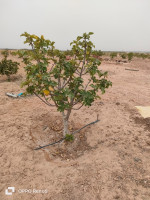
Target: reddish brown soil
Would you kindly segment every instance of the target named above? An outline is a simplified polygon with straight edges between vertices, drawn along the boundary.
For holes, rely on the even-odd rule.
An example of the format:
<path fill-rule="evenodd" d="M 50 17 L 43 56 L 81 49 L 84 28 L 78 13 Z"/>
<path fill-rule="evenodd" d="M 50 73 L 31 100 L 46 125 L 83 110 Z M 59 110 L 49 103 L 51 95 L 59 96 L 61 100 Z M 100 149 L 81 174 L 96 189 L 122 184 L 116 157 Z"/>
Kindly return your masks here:
<path fill-rule="evenodd" d="M 72 113 L 70 121 L 70 129 L 76 130 L 86 124 L 95 120 L 98 113 L 101 121 L 87 128 L 81 132 L 75 135 L 75 140 L 71 143 L 62 143 L 40 150 L 35 151 L 34 148 L 54 141 L 62 137 L 61 115 L 57 112 L 55 108 L 48 107 L 39 100 L 36 96 L 31 96 L 15 99 L 5 96 L 6 92 L 20 93 L 25 90 L 20 88 L 20 83 L 25 77 L 22 63 L 18 75 L 14 75 L 9 83 L 4 75 L 0 77 L 0 89 L 1 93 L 0 100 L 0 200 L 10 199 L 17 200 L 110 200 L 116 199 L 125 200 L 150 200 L 150 118 L 145 119 L 140 116 L 134 106 L 150 106 L 150 60 L 135 59 L 130 63 L 119 63 L 107 61 L 103 62 L 100 68 L 109 72 L 109 78 L 114 85 L 103 95 L 101 100 L 97 101 L 89 108 L 84 107 L 80 110 Z M 35 189 L 47 190 L 47 194 L 21 193 L 18 192 L 19 189 Z M 5 189 L 10 186 L 14 186 L 16 190 L 12 196 L 5 196 Z M 140 70 L 138 71 L 128 71 L 124 68 L 132 68 Z"/>

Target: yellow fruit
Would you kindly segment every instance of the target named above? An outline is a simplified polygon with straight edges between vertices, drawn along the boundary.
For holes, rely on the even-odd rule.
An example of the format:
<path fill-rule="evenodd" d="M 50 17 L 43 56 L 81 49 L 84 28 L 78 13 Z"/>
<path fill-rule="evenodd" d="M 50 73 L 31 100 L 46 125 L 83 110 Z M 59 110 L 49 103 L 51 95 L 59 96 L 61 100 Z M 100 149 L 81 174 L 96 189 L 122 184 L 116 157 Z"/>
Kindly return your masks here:
<path fill-rule="evenodd" d="M 43 91 L 46 96 L 47 96 L 51 93 L 47 90 L 45 90 Z"/>
<path fill-rule="evenodd" d="M 42 35 L 41 34 L 41 39 L 45 40 L 44 39 L 44 36 Z"/>
<path fill-rule="evenodd" d="M 37 77 L 41 79 L 41 75 L 37 75 Z"/>
<path fill-rule="evenodd" d="M 49 89 L 51 92 L 55 90 L 50 86 L 49 85 Z"/>

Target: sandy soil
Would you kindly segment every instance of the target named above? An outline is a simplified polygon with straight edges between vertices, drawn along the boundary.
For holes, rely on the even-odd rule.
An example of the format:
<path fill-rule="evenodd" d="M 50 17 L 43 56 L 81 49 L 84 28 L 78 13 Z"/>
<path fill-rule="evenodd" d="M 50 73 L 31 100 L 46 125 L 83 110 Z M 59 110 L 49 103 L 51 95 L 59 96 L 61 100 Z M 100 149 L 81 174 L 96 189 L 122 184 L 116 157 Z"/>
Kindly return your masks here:
<path fill-rule="evenodd" d="M 0 100 L 0 200 L 5 200 L 9 199 L 18 200 L 99 200 L 111 200 L 115 199 L 126 200 L 150 200 L 150 118 L 143 119 L 134 107 L 137 106 L 150 106 L 150 86 L 150 60 L 135 59 L 130 63 L 119 63 L 107 61 L 103 62 L 100 68 L 109 72 L 109 78 L 114 85 L 103 95 L 101 100 L 97 101 L 89 108 L 84 107 L 80 110 L 72 113 L 70 120 L 71 124 L 70 128 L 75 130 L 96 119 L 97 114 L 99 114 L 100 122 L 84 130 L 80 134 L 76 134 L 74 143 L 63 143 L 37 151 L 33 150 L 36 147 L 52 142 L 57 138 L 61 137 L 61 115 L 57 112 L 55 108 L 48 107 L 34 96 L 23 98 L 13 99 L 5 95 L 6 92 L 20 93 L 25 90 L 20 88 L 20 84 L 24 77 L 23 63 L 21 65 L 18 75 L 13 76 L 11 82 L 7 81 L 6 77 L 0 77 L 0 89 L 1 93 Z M 47 193 L 19 193 L 20 189 L 28 189 L 47 190 Z M 5 189 L 10 186 L 15 187 L 15 193 L 11 196 L 5 196 Z M 138 71 L 128 71 L 124 68 L 132 68 L 140 70 Z"/>

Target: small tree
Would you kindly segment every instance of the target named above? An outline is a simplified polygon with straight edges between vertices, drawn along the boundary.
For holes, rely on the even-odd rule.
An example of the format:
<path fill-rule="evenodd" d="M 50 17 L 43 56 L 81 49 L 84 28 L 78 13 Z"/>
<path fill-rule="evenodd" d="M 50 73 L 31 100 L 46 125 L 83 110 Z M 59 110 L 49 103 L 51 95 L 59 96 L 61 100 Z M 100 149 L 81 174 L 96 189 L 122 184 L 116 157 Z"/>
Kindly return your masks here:
<path fill-rule="evenodd" d="M 92 53 L 92 55 L 98 58 L 100 55 L 100 57 L 104 55 L 104 53 L 100 50 L 93 50 Z"/>
<path fill-rule="evenodd" d="M 58 50 L 54 48 L 54 43 L 49 40 L 44 39 L 44 36 L 38 37 L 35 35 L 31 35 L 25 32 L 25 33 L 21 35 L 26 37 L 25 43 L 29 44 L 32 48 L 32 50 L 26 51 L 18 51 L 17 54 L 24 59 L 22 60 L 26 65 L 25 69 L 26 71 L 26 81 L 21 85 L 26 87 L 26 93 L 34 94 L 42 100 L 46 104 L 49 106 L 56 106 L 57 110 L 61 112 L 63 120 L 64 128 L 64 136 L 69 135 L 68 125 L 68 121 L 72 110 L 79 110 L 83 106 L 91 106 L 95 99 L 100 98 L 98 91 L 105 93 L 105 89 L 109 87 L 112 83 L 106 79 L 107 72 L 103 72 L 98 69 L 100 62 L 99 60 L 94 58 L 91 56 L 92 52 L 93 44 L 90 40 L 90 37 L 93 33 L 84 34 L 80 36 L 75 40 L 71 43 L 72 49 L 72 55 L 71 60 L 67 60 L 64 52 Z M 84 77 L 86 74 L 86 80 Z"/>
<path fill-rule="evenodd" d="M 141 53 L 140 56 L 143 60 L 144 59 L 148 58 L 148 55 L 143 53 Z"/>
<path fill-rule="evenodd" d="M 1 53 L 4 57 L 2 61 L 0 63 L 0 74 L 5 75 L 7 75 L 8 81 L 10 81 L 10 75 L 15 74 L 16 74 L 18 70 L 18 66 L 21 65 L 17 62 L 13 62 L 12 60 L 8 60 L 7 58 L 9 55 L 9 54 L 8 50 L 4 50 L 6 51 L 2 51 L 2 53 Z"/>
<path fill-rule="evenodd" d="M 131 61 L 134 55 L 131 51 L 130 53 L 127 54 L 129 62 L 130 61 Z"/>
<path fill-rule="evenodd" d="M 69 56 L 73 56 L 73 54 L 71 50 L 67 50 L 63 52 L 66 54 L 64 55 Z"/>
<path fill-rule="evenodd" d="M 117 57 L 117 53 L 115 52 L 114 52 L 110 53 L 111 60 L 112 59 L 115 57 Z"/>
<path fill-rule="evenodd" d="M 127 54 L 126 53 L 123 53 L 119 55 L 123 58 L 121 59 L 126 59 L 127 58 Z"/>

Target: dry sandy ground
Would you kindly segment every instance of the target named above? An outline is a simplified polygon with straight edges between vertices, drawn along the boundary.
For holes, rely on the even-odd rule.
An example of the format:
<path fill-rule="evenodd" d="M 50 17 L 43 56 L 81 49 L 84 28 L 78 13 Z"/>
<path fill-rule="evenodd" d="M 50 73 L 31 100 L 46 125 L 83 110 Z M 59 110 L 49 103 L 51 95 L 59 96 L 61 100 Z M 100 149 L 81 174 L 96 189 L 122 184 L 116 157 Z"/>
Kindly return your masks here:
<path fill-rule="evenodd" d="M 52 142 L 57 138 L 61 137 L 61 115 L 53 108 L 48 107 L 34 96 L 23 98 L 13 99 L 5 95 L 6 92 L 11 92 L 18 93 L 25 90 L 20 88 L 20 84 L 24 77 L 23 65 L 21 65 L 18 75 L 13 76 L 13 80 L 8 83 L 5 77 L 0 76 L 0 89 L 1 93 L 0 100 L 0 200 L 5 200 L 9 199 L 18 200 L 111 200 L 115 199 L 126 200 L 150 200 L 150 118 L 143 119 L 134 107 L 137 106 L 150 106 L 150 60 L 135 59 L 130 63 L 103 62 L 100 68 L 109 71 L 109 78 L 114 85 L 103 95 L 101 100 L 97 101 L 89 108 L 84 107 L 80 110 L 72 113 L 70 121 L 73 129 L 77 129 L 86 124 L 95 120 L 98 113 L 101 121 L 77 134 L 73 143 L 64 143 L 37 151 L 33 150 L 36 147 Z M 47 193 L 40 194 L 30 193 L 20 193 L 21 189 L 30 189 L 43 190 L 47 190 Z M 15 193 L 11 196 L 5 196 L 5 189 L 10 186 L 15 187 Z M 139 69 L 139 71 L 128 71 L 124 68 L 130 68 Z"/>

